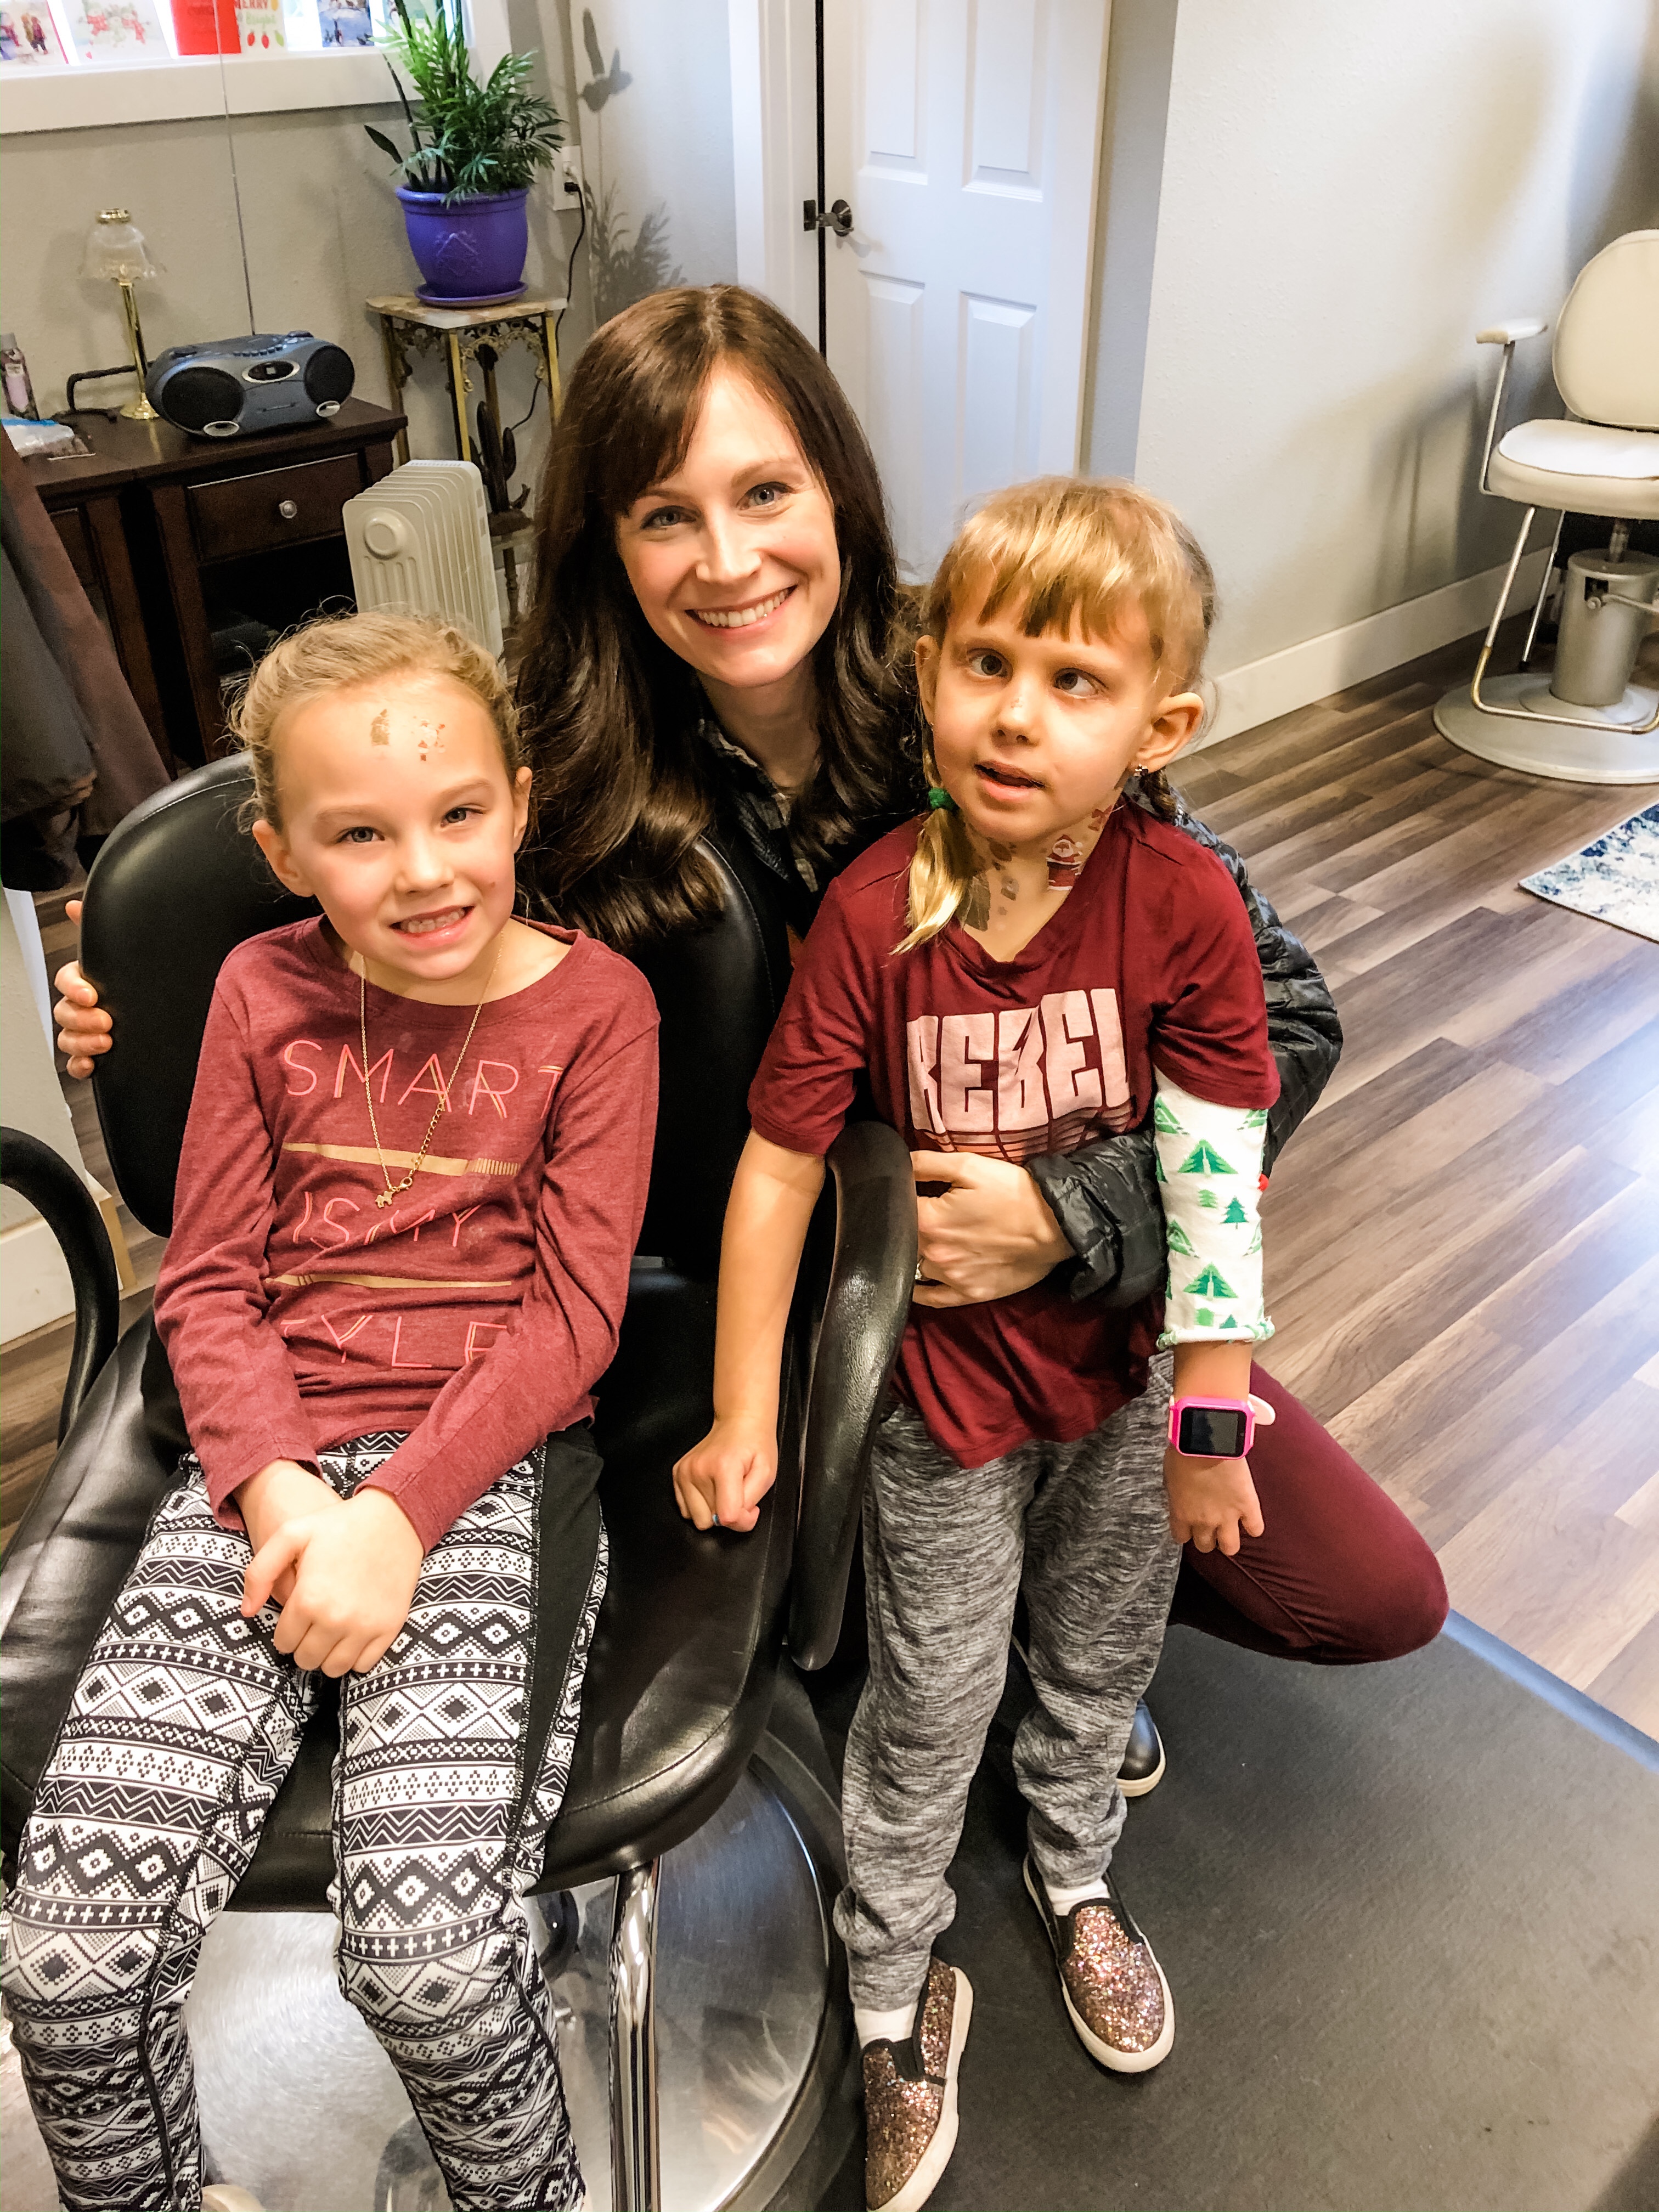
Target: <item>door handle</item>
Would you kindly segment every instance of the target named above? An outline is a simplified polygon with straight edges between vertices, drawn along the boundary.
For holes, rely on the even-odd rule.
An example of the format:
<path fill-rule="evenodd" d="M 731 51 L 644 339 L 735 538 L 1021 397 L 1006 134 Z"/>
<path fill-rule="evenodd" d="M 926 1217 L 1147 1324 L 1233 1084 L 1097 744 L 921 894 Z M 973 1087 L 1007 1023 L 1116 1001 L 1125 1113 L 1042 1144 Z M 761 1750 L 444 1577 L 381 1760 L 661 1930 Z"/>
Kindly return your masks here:
<path fill-rule="evenodd" d="M 851 234 L 854 228 L 854 217 L 850 204 L 843 198 L 837 198 L 827 210 L 820 210 L 816 201 L 810 198 L 803 202 L 803 228 L 808 234 L 830 228 L 836 236 L 844 238 Z"/>

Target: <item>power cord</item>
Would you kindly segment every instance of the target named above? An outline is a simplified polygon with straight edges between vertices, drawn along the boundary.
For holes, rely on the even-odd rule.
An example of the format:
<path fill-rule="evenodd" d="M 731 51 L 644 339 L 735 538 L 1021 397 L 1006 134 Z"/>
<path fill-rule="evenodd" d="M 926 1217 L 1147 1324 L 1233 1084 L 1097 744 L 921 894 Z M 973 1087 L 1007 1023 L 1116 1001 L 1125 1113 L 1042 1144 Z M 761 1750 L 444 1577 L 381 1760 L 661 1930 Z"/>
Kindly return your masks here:
<path fill-rule="evenodd" d="M 555 319 L 553 335 L 553 351 L 556 362 L 559 331 L 569 305 L 575 258 L 585 237 L 587 215 L 586 194 L 584 191 L 579 193 L 580 219 L 578 230 L 568 258 L 564 306 Z M 538 380 L 526 414 L 508 428 L 514 432 L 522 428 L 534 414 L 542 386 Z"/>

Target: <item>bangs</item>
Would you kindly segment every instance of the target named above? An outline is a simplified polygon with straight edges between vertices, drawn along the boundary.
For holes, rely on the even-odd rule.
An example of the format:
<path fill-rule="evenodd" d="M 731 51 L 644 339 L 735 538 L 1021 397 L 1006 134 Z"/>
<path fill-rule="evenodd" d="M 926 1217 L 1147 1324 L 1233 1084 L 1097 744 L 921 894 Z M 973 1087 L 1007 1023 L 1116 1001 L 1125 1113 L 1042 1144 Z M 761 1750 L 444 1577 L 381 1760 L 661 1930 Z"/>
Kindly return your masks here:
<path fill-rule="evenodd" d="M 744 295 L 712 289 L 682 288 L 652 296 L 603 327 L 590 343 L 584 362 L 593 356 L 588 374 L 605 381 L 607 404 L 592 423 L 593 446 L 582 460 L 588 497 L 598 512 L 592 519 L 613 524 L 647 491 L 675 474 L 686 460 L 711 378 L 723 362 L 739 374 L 778 415 L 803 457 L 812 452 L 800 393 L 756 338 Z"/>
<path fill-rule="evenodd" d="M 997 495 L 963 526 L 927 596 L 925 627 L 938 639 L 952 618 L 992 618 L 1014 607 L 1024 609 L 1019 625 L 1028 636 L 1082 633 L 1106 640 L 1131 609 L 1139 608 L 1146 620 L 1153 662 L 1184 683 L 1197 679 L 1214 610 L 1213 578 L 1207 562 L 1187 528 L 1165 504 L 1129 483 L 1050 477 Z"/>
<path fill-rule="evenodd" d="M 658 349 L 622 356 L 612 367 L 608 420 L 594 427 L 601 433 L 585 470 L 589 494 L 606 523 L 623 515 L 651 486 L 674 474 L 685 462 L 707 387 L 719 356 L 715 347 L 689 316 L 681 328 L 666 334 L 672 341 Z"/>

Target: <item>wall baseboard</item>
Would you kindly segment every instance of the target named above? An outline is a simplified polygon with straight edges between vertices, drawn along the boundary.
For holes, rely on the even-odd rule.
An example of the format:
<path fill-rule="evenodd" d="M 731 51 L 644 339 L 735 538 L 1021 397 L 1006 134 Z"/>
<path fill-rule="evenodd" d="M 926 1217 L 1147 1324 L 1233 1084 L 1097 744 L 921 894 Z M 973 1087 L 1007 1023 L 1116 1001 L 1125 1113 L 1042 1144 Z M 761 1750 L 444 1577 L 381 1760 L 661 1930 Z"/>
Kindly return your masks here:
<path fill-rule="evenodd" d="M 9 1346 L 17 1339 L 70 1316 L 74 1311 L 74 1296 L 68 1268 L 53 1233 L 45 1220 L 36 1214 L 0 1231 L 0 1345 Z M 85 1177 L 111 1240 L 121 1294 L 125 1297 L 138 1286 L 114 1198 L 89 1176 Z"/>
<path fill-rule="evenodd" d="M 1255 660 L 1215 678 L 1218 709 L 1192 750 L 1204 747 L 1261 725 L 1477 631 L 1489 623 L 1502 586 L 1506 563 Z M 1529 610 L 1542 579 L 1547 548 L 1522 558 L 1511 596 L 1511 611 Z"/>
<path fill-rule="evenodd" d="M 73 1311 L 74 1303 L 68 1270 L 52 1232 L 38 1215 L 0 1232 L 0 1342 L 7 1343 L 64 1318 Z"/>

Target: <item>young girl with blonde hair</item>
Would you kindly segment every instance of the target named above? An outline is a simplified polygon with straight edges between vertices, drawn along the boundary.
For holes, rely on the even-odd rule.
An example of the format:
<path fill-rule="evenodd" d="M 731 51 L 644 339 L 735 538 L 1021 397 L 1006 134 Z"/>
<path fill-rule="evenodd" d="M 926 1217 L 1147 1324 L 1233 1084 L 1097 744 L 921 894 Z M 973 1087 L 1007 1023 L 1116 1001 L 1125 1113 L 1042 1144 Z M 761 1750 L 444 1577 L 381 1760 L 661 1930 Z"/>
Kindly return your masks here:
<path fill-rule="evenodd" d="M 1157 1662 L 1183 1540 L 1232 1553 L 1262 1528 L 1246 1455 L 1254 1421 L 1272 1416 L 1249 1392 L 1251 1346 L 1267 1334 L 1257 1209 L 1265 1124 L 1278 1089 L 1248 915 L 1223 865 L 1164 819 L 1162 771 L 1202 720 L 1197 686 L 1214 597 L 1208 563 L 1174 513 L 1132 485 L 1050 479 L 999 495 L 959 534 L 932 586 L 915 659 L 927 720 L 928 814 L 877 843 L 830 887 L 750 1095 L 752 1130 L 730 1201 L 721 1265 L 714 1428 L 674 1472 L 680 1507 L 697 1525 L 747 1528 L 774 1474 L 781 1337 L 825 1153 L 866 1079 L 878 1111 L 918 1151 L 973 1152 L 1015 1162 L 1153 1122 L 1171 1255 L 1167 1294 L 1118 1311 L 1046 1282 L 989 1303 L 916 1304 L 897 1360 L 895 1404 L 878 1431 L 864 1511 L 871 1669 L 847 1745 L 842 1808 L 849 1882 L 837 1905 L 864 2059 L 869 2206 L 916 2212 L 939 2181 L 956 2136 L 957 2073 L 972 2001 L 966 1978 L 932 1955 L 955 1910 L 946 1878 L 986 1731 L 1000 1697 L 1016 1598 L 1027 1599 L 1034 1707 L 1015 1741 L 1015 1772 L 1030 1810 L 1025 1883 L 1052 1943 L 1067 2014 L 1085 2047 L 1109 2069 L 1145 2071 L 1171 2048 L 1175 2017 L 1166 1981 L 1108 1872 L 1126 1809 L 1116 1778 L 1136 1705 Z M 1136 775 L 1152 808 L 1124 802 Z"/>
<path fill-rule="evenodd" d="M 319 902 L 323 915 L 252 939 L 221 969 L 204 1039 L 155 1310 L 191 1444 L 85 1667 L 36 1797 L 4 1917 L 3 1986 L 28 2092 L 70 2212 L 196 2212 L 204 2196 L 184 2006 L 204 1935 L 251 1862 L 262 1825 L 329 1675 L 341 1683 L 335 1810 L 339 1979 L 399 2071 L 458 2212 L 574 2206 L 583 2191 L 560 2081 L 554 2017 L 522 1905 L 565 1787 L 606 1559 L 588 1413 L 617 1341 L 654 1133 L 656 1009 L 641 976 L 621 957 L 573 931 L 514 920 L 514 861 L 533 798 L 512 705 L 495 662 L 456 630 L 382 615 L 313 626 L 278 645 L 253 673 L 237 718 L 255 778 L 254 836 L 284 885 Z M 530 1692 L 550 1676 L 560 1692 L 550 1714 Z"/>

